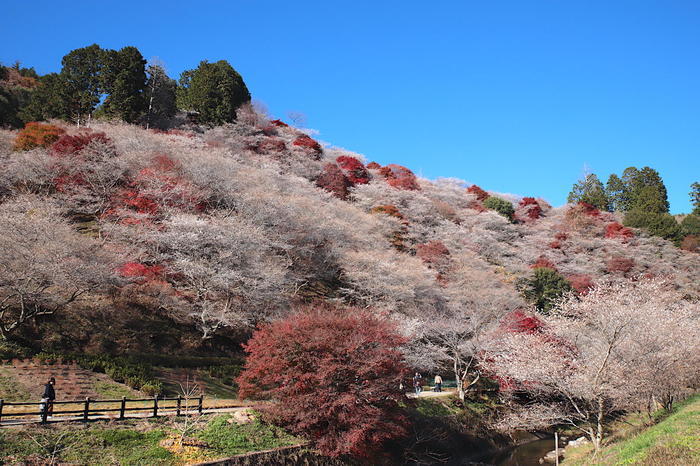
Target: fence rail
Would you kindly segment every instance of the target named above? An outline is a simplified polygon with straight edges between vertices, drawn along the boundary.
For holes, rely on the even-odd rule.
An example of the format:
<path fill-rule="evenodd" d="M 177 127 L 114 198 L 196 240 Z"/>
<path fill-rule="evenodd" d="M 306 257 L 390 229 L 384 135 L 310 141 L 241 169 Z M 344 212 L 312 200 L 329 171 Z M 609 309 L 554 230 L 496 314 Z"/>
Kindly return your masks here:
<path fill-rule="evenodd" d="M 69 419 L 88 421 L 92 417 L 109 413 L 119 413 L 118 419 L 122 420 L 128 417 L 126 413 L 139 411 L 143 413 L 150 413 L 153 418 L 166 413 L 179 415 L 203 414 L 203 396 L 189 398 L 179 396 L 173 397 L 130 399 L 125 398 L 110 400 L 98 400 L 88 397 L 84 400 L 70 401 L 55 401 L 50 404 L 45 402 L 6 402 L 0 398 L 0 425 L 6 418 L 20 418 L 30 416 L 41 416 L 38 422 L 47 423 L 49 416 L 66 415 L 73 415 L 78 419 Z M 81 409 L 58 410 L 54 408 L 63 405 L 79 405 Z M 31 407 L 37 407 L 36 411 L 31 410 Z M 141 406 L 132 406 L 138 402 Z M 30 410 L 24 410 L 27 406 Z"/>

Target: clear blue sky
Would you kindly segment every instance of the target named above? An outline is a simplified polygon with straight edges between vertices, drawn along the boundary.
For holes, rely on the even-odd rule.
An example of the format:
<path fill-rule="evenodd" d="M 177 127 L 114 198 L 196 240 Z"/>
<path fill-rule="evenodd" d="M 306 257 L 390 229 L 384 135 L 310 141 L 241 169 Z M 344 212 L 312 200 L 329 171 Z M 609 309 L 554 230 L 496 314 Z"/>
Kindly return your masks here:
<path fill-rule="evenodd" d="M 4 0 L 3 5 L 3 39 L 0 45 L 0 61 L 6 64 L 18 60 L 42 73 L 60 70 L 60 58 L 72 49 L 95 43 L 107 48 L 136 45 L 146 58 L 160 57 L 173 77 L 203 60 L 227 59 L 242 74 L 255 99 L 265 102 L 272 114 L 284 118 L 289 110 L 306 114 L 308 126 L 320 130 L 320 139 L 355 151 L 381 163 L 400 163 L 427 177 L 459 177 L 491 190 L 541 196 L 559 206 L 586 165 L 603 179 L 631 165 L 657 168 L 667 185 L 673 214 L 690 211 L 689 184 L 700 179 L 700 2 L 675 0 L 409 1 L 177 1 L 61 2 Z"/>

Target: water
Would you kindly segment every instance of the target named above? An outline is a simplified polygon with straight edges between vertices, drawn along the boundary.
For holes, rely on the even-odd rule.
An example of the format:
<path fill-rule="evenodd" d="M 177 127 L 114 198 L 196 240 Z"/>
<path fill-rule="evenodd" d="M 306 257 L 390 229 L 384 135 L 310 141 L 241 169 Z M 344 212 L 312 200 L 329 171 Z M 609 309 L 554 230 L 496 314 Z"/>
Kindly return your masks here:
<path fill-rule="evenodd" d="M 496 466 L 540 466 L 539 460 L 549 452 L 554 450 L 554 438 L 548 438 L 546 439 L 536 440 L 504 451 L 494 452 L 475 458 L 470 459 L 471 462 Z M 554 463 L 544 463 L 548 465 Z"/>

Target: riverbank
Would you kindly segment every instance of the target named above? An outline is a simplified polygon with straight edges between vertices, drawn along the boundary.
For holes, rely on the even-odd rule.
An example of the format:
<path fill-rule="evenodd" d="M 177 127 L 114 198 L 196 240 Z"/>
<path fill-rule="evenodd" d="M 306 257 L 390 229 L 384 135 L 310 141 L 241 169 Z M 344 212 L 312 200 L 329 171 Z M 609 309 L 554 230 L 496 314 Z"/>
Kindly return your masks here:
<path fill-rule="evenodd" d="M 700 395 L 696 395 L 681 403 L 669 414 L 664 416 L 655 424 L 649 427 L 644 426 L 639 416 L 631 416 L 627 419 L 613 425 L 613 432 L 595 459 L 591 444 L 566 449 L 566 457 L 563 464 L 567 466 L 633 464 L 654 465 L 683 465 L 700 464 Z"/>

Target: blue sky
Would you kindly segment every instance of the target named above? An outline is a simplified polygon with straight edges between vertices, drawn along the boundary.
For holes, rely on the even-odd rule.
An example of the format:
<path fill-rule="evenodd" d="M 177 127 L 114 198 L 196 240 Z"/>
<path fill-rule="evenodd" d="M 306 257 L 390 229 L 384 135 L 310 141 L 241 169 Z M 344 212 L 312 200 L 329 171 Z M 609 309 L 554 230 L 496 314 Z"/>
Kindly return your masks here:
<path fill-rule="evenodd" d="M 427 177 L 458 177 L 495 191 L 540 196 L 559 206 L 586 166 L 603 179 L 631 165 L 656 167 L 667 184 L 672 213 L 689 212 L 689 184 L 700 179 L 700 2 L 669 0 L 432 1 L 210 1 L 186 2 L 176 1 L 67 2 L 61 7 L 57 2 L 5 0 L 0 60 L 7 65 L 18 60 L 42 73 L 60 70 L 60 58 L 72 49 L 96 43 L 106 48 L 136 45 L 146 58 L 160 57 L 173 77 L 203 60 L 226 59 L 242 74 L 254 98 L 265 103 L 273 115 L 284 118 L 291 111 L 306 114 L 306 126 L 320 130 L 320 139 L 365 155 L 371 161 L 402 164 Z"/>

